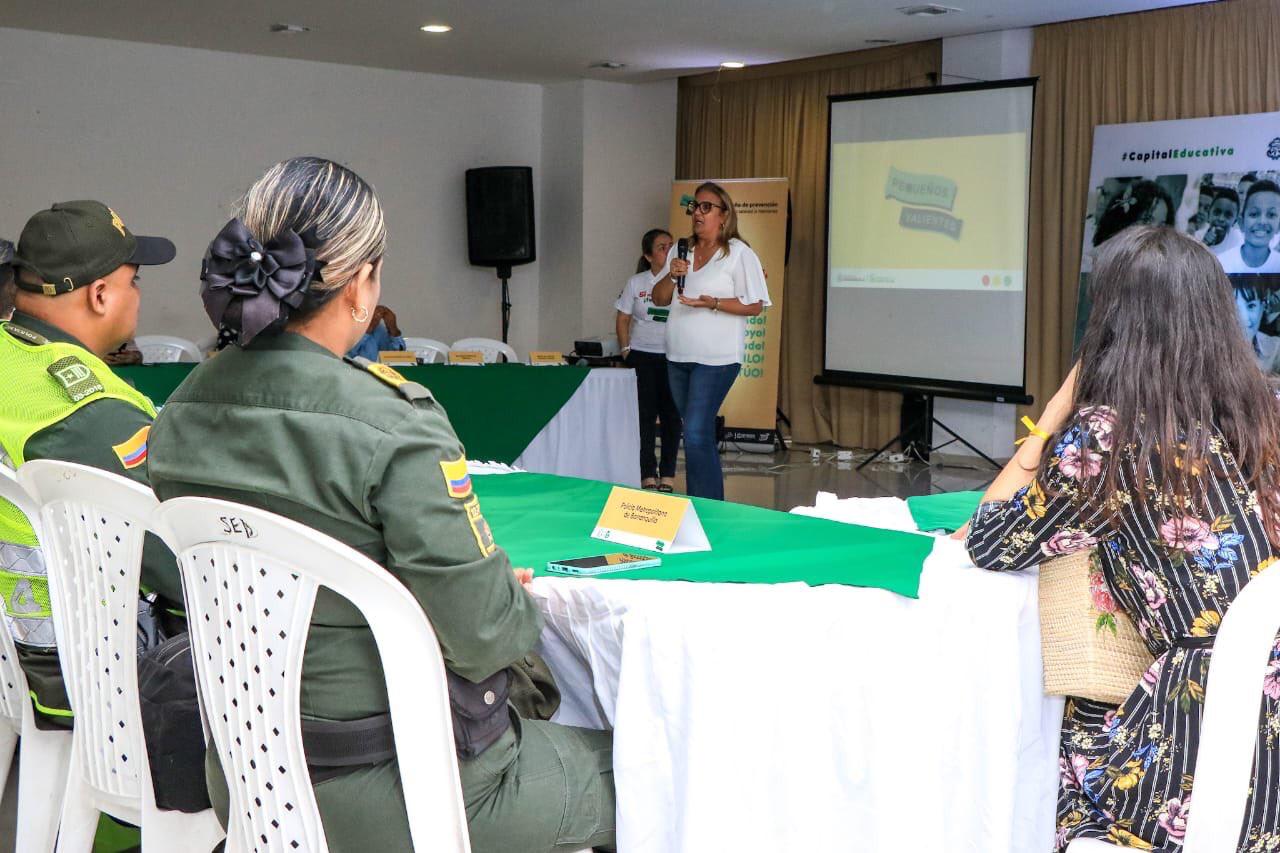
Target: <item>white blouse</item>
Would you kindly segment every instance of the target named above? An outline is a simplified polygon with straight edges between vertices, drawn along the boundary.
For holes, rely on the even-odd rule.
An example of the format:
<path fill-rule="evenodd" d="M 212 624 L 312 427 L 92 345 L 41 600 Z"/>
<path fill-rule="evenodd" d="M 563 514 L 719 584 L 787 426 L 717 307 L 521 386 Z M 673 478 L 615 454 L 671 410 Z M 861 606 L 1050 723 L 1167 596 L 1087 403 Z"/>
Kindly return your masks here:
<path fill-rule="evenodd" d="M 742 363 L 744 359 L 747 317 L 707 308 L 694 308 L 680 304 L 678 294 L 673 294 L 667 328 L 666 346 L 668 361 L 690 362 L 713 366 Z M 684 295 L 690 299 L 705 295 L 722 299 L 738 298 L 745 306 L 761 302 L 766 309 L 771 305 L 764 272 L 758 256 L 747 244 L 735 238 L 730 240 L 726 256 L 717 251 L 701 269 L 693 270 L 692 250 L 689 257 L 690 269 L 685 282 Z M 677 257 L 677 247 L 673 245 L 659 279 L 668 275 L 671 260 Z"/>

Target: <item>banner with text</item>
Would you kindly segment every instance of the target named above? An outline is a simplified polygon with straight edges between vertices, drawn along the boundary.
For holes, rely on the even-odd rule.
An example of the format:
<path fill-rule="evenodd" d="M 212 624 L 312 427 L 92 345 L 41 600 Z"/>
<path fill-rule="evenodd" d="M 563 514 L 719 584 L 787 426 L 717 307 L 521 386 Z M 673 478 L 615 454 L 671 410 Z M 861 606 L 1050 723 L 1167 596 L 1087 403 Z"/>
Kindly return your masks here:
<path fill-rule="evenodd" d="M 738 217 L 740 235 L 758 255 L 765 272 L 772 307 L 756 317 L 747 319 L 745 355 L 739 376 L 720 411 L 724 418 L 728 438 L 741 441 L 771 441 L 776 422 L 784 285 L 788 200 L 788 182 L 786 178 L 761 178 L 757 179 L 707 179 L 674 181 L 672 189 L 670 227 L 674 238 L 690 237 L 693 223 L 685 210 L 696 189 L 705 180 L 712 180 L 724 187 L 733 200 Z"/>
<path fill-rule="evenodd" d="M 1233 284 L 1239 325 L 1265 371 L 1280 375 L 1280 112 L 1102 126 L 1095 128 L 1088 201 L 1085 209 L 1080 284 L 1075 340 L 1078 345 L 1089 315 L 1088 283 L 1097 251 L 1106 241 L 1130 225 L 1148 223 L 1167 225 L 1194 236 L 1214 253 Z"/>

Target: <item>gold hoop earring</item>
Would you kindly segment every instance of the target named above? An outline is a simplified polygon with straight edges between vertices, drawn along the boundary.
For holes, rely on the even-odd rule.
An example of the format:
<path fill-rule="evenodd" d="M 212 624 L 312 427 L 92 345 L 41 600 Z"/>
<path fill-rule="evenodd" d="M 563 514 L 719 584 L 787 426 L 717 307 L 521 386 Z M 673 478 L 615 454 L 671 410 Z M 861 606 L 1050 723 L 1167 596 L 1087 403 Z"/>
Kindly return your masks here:
<path fill-rule="evenodd" d="M 359 307 L 360 314 L 358 316 L 356 308 L 351 308 L 350 310 L 354 322 L 359 323 L 366 323 L 369 318 L 369 310 L 363 305 Z"/>

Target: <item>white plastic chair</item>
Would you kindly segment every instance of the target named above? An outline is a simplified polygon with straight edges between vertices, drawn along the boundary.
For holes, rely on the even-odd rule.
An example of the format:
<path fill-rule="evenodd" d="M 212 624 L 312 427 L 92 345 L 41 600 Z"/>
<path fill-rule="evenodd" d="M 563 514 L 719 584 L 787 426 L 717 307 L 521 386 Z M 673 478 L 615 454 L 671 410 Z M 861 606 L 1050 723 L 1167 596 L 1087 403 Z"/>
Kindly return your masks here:
<path fill-rule="evenodd" d="M 484 354 L 485 363 L 497 363 L 500 355 L 505 356 L 507 363 L 516 363 L 520 360 L 517 353 L 511 346 L 498 340 L 480 337 L 470 337 L 455 341 L 448 349 L 458 351 L 478 351 Z"/>
<path fill-rule="evenodd" d="M 203 358 L 200 348 L 192 341 L 179 337 L 164 335 L 143 335 L 135 337 L 134 343 L 142 354 L 144 364 L 184 362 L 200 362 Z"/>
<path fill-rule="evenodd" d="M 91 849 L 101 811 L 141 827 L 143 852 L 169 850 L 199 853 L 211 850 L 224 835 L 211 809 L 195 814 L 157 810 L 141 723 L 136 666 L 138 589 L 143 541 L 158 502 L 150 490 L 124 478 L 94 468 L 41 459 L 22 465 L 17 479 L 39 507 L 52 610 L 63 675 L 76 719 L 57 850 L 78 853 Z"/>
<path fill-rule="evenodd" d="M 450 347 L 443 342 L 429 338 L 419 337 L 403 337 L 407 350 L 414 353 L 421 363 L 428 364 L 445 361 Z"/>
<path fill-rule="evenodd" d="M 340 542 L 279 516 L 225 501 L 187 497 L 164 502 L 156 515 L 157 525 L 180 560 L 202 707 L 229 786 L 230 806 L 227 853 L 253 850 L 325 852 L 327 846 L 303 752 L 300 711 L 302 659 L 317 589 L 322 585 L 346 598 L 368 619 L 384 669 L 413 850 L 437 853 L 468 853 L 469 837 L 456 760 L 445 671 L 436 636 L 414 596 L 385 570 Z"/>
<path fill-rule="evenodd" d="M 41 730 L 36 727 L 26 679 L 18 663 L 13 639 L 6 624 L 0 628 L 0 799 L 6 786 L 17 736 L 21 735 L 21 760 L 19 765 L 17 827 L 15 849 L 19 851 L 52 851 L 56 837 L 72 742 L 71 731 Z M 0 465 L 0 498 L 16 506 L 28 519 L 41 541 L 38 511 L 10 469 Z M 18 556 L 6 553 L 7 547 L 0 544 L 0 563 L 7 565 Z M 7 608 L 9 603 L 0 596 L 0 607 Z"/>

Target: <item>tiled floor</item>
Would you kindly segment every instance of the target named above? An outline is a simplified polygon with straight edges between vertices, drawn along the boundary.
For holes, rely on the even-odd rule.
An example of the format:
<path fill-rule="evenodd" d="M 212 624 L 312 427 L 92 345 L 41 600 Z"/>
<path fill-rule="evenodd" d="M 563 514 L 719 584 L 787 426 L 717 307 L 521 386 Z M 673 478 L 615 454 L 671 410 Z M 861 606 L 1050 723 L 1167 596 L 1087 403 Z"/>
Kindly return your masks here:
<path fill-rule="evenodd" d="M 867 452 L 855 452 L 851 461 L 838 461 L 834 446 L 817 446 L 820 458 L 816 461 L 811 458 L 811 446 L 796 446 L 786 451 L 755 453 L 728 449 L 722 457 L 727 500 L 786 511 L 798 505 L 811 505 L 818 491 L 832 492 L 841 497 L 904 497 L 950 491 L 984 489 L 997 472 L 983 463 L 957 460 L 950 464 L 929 466 L 918 462 L 902 463 L 877 462 L 858 472 L 856 464 L 867 457 Z M 0 805 L 0 850 L 14 849 L 17 781 L 16 764 Z M 684 487 L 683 457 L 677 471 L 677 490 Z"/>
<path fill-rule="evenodd" d="M 859 471 L 855 466 L 870 454 L 854 451 L 852 461 L 837 461 L 833 446 L 817 446 L 820 456 L 818 461 L 811 460 L 811 446 L 794 445 L 790 450 L 765 454 L 729 450 L 722 455 L 726 500 L 786 511 L 798 505 L 812 505 L 816 493 L 820 491 L 835 493 L 838 497 L 906 497 L 933 493 L 984 489 L 998 472 L 983 462 L 957 458 L 945 464 L 926 465 L 918 462 L 898 463 L 878 461 Z M 677 488 L 684 488 L 682 457 L 677 474 Z"/>

